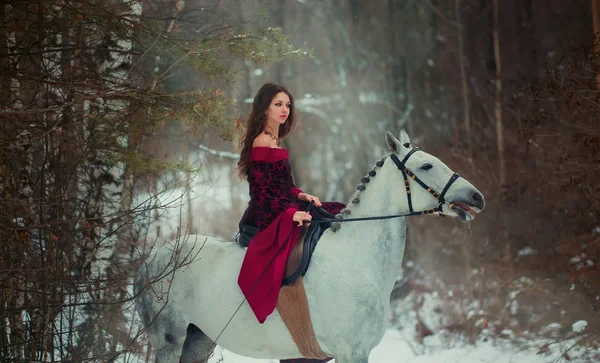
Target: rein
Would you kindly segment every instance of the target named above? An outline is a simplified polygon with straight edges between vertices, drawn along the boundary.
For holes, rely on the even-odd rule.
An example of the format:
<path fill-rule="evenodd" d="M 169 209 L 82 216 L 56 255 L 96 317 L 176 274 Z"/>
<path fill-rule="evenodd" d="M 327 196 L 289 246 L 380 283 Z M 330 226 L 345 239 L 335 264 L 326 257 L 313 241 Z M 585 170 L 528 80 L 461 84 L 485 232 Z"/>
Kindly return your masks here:
<path fill-rule="evenodd" d="M 460 176 L 456 173 L 454 173 L 443 189 L 441 193 L 437 193 L 434 189 L 430 187 L 420 179 L 406 167 L 406 161 L 416 152 L 420 150 L 415 146 L 404 158 L 401 162 L 395 154 L 390 155 L 391 159 L 402 173 L 404 180 L 408 202 L 409 209 L 409 213 L 370 217 L 352 218 L 345 218 L 341 219 L 335 218 L 321 218 L 315 221 L 308 221 L 311 223 L 321 223 L 344 222 L 387 219 L 412 216 L 427 215 L 438 213 L 442 213 L 442 206 L 447 203 L 451 209 L 454 205 L 446 201 L 444 197 L 450 187 Z M 437 207 L 421 211 L 413 211 L 409 177 L 417 183 L 439 201 Z M 323 214 L 330 214 L 318 206 L 315 209 Z M 311 206 L 315 203 L 312 201 Z"/>

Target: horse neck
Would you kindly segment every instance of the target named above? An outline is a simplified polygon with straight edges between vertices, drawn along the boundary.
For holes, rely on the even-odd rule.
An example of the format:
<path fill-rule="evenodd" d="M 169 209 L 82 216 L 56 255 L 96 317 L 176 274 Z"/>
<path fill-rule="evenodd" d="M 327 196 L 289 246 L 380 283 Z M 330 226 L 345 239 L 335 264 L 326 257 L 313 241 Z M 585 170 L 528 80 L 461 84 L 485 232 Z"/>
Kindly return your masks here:
<path fill-rule="evenodd" d="M 398 217 L 389 219 L 351 222 L 342 222 L 340 230 L 336 232 L 338 235 L 337 242 L 341 244 L 338 249 L 341 258 L 348 258 L 354 268 L 358 265 L 373 273 L 373 278 L 387 285 L 393 284 L 400 271 L 405 244 L 406 230 L 406 217 Z M 407 196 L 403 193 L 392 193 L 393 188 L 403 188 L 402 178 L 397 183 L 389 182 L 398 179 L 397 169 L 388 165 L 389 160 L 366 185 L 366 189 L 354 196 L 359 198 L 359 204 L 349 203 L 348 208 L 351 213 L 346 218 L 370 217 L 395 214 L 402 214 L 408 212 Z"/>

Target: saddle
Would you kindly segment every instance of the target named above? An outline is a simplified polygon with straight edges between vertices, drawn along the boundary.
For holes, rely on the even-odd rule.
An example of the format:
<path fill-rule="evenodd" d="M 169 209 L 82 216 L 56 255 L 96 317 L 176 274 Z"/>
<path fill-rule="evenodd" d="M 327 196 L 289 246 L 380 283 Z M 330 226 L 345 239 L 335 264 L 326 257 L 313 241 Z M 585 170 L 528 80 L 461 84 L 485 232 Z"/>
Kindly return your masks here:
<path fill-rule="evenodd" d="M 300 276 L 304 276 L 308 269 L 314 251 L 322 234 L 330 227 L 331 223 L 312 223 L 302 226 L 298 238 L 297 242 L 287 261 L 282 286 L 290 285 L 294 283 Z M 239 223 L 239 230 L 235 237 L 236 242 L 243 247 L 247 247 L 250 241 L 258 232 L 258 228 L 253 225 Z M 335 218 L 335 216 L 320 207 L 314 207 L 314 202 L 311 202 L 305 210 L 308 212 L 314 211 L 312 221 L 318 221 L 323 218 Z"/>

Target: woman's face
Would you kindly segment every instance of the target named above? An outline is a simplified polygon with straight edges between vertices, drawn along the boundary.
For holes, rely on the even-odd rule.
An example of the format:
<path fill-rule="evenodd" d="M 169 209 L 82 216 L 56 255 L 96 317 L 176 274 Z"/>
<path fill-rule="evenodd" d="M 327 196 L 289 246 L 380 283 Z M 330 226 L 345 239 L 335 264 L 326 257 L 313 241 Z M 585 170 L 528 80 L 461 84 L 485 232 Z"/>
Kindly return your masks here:
<path fill-rule="evenodd" d="M 281 124 L 285 123 L 290 113 L 290 100 L 287 94 L 283 92 L 280 92 L 273 98 L 269 107 L 266 112 L 267 118 L 267 125 L 275 126 L 275 125 L 279 126 Z"/>

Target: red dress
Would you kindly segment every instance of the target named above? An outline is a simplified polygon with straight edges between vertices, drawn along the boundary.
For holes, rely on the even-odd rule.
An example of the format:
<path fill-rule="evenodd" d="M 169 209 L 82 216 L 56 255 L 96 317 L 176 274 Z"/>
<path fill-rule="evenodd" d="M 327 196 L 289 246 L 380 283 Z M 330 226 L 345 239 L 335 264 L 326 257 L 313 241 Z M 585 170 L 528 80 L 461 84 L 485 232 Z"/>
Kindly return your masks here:
<path fill-rule="evenodd" d="M 285 271 L 286 262 L 296 243 L 300 229 L 293 219 L 294 213 L 299 210 L 305 210 L 309 203 L 296 199 L 302 190 L 295 186 L 292 178 L 288 150 L 268 147 L 256 147 L 251 149 L 248 178 L 250 197 L 249 205 L 240 223 L 256 225 L 259 231 L 250 242 L 239 275 L 238 284 L 261 325 L 274 310 Z M 345 207 L 344 203 L 334 202 L 322 202 L 322 207 L 329 212 L 335 214 Z"/>

